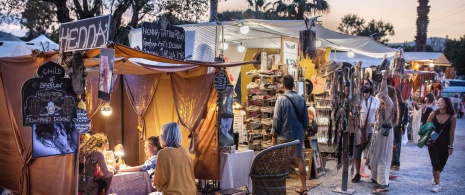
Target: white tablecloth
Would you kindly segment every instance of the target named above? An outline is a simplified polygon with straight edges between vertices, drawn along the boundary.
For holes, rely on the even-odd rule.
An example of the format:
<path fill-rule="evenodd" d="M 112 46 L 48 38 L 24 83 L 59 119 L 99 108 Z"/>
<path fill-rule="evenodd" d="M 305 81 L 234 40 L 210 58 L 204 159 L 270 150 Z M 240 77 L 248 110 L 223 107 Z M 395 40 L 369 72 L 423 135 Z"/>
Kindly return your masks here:
<path fill-rule="evenodd" d="M 109 187 L 106 194 L 116 193 L 114 194 L 121 195 L 129 194 L 134 195 L 146 195 L 151 193 L 151 181 L 148 173 L 144 171 L 145 172 L 125 172 L 119 173 L 113 176 Z"/>
<path fill-rule="evenodd" d="M 251 166 L 254 156 L 254 151 L 250 150 L 245 151 L 233 153 L 220 153 L 220 188 L 225 189 L 238 187 L 247 186 L 250 192 L 252 189 L 252 182 L 249 176 Z"/>

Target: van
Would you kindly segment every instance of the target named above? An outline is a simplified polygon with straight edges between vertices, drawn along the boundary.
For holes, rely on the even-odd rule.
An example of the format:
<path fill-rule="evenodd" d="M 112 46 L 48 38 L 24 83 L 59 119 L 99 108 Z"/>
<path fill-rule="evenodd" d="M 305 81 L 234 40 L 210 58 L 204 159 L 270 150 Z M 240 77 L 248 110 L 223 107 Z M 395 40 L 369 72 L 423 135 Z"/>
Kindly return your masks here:
<path fill-rule="evenodd" d="M 465 94 L 465 80 L 461 80 L 456 79 L 452 80 L 448 80 L 444 82 L 444 88 L 441 93 L 441 96 L 446 97 L 452 97 L 455 93 L 459 94 L 459 96 L 460 98 L 462 94 Z"/>

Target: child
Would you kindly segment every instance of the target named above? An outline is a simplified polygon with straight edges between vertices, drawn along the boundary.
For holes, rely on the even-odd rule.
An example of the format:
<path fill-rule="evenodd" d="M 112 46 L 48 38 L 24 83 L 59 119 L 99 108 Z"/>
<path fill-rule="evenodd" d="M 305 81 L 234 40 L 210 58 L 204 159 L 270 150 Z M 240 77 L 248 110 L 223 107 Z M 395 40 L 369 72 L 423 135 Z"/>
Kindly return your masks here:
<path fill-rule="evenodd" d="M 132 166 L 127 166 L 123 168 L 120 168 L 119 172 L 126 172 L 143 171 L 147 171 L 152 179 L 153 177 L 157 160 L 157 155 L 158 151 L 162 148 L 159 141 L 159 137 L 151 136 L 145 141 L 144 146 L 144 150 L 146 155 L 149 156 L 149 159 L 145 161 L 143 165 L 131 167 Z"/>

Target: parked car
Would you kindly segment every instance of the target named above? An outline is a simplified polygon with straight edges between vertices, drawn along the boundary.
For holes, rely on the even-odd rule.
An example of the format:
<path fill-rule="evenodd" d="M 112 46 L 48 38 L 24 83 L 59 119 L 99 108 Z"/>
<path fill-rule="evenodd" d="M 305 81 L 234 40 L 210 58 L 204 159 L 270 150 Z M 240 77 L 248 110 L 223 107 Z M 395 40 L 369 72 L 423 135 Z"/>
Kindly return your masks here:
<path fill-rule="evenodd" d="M 446 97 L 452 97 L 452 95 L 456 93 L 460 94 L 459 98 L 463 94 L 465 94 L 465 80 L 462 80 L 454 79 L 452 80 L 448 80 L 444 82 L 444 88 L 441 93 L 441 96 Z"/>

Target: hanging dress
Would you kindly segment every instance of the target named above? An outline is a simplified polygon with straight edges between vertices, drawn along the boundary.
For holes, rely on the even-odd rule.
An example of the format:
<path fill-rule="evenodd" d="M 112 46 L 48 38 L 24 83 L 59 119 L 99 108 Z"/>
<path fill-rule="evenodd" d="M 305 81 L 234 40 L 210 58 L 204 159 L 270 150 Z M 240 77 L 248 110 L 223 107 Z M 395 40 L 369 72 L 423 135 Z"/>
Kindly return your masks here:
<path fill-rule="evenodd" d="M 421 125 L 421 121 L 422 113 L 421 109 L 415 110 L 417 109 L 413 109 L 412 120 L 412 139 L 415 144 L 419 142 L 420 137 L 418 133 Z"/>

